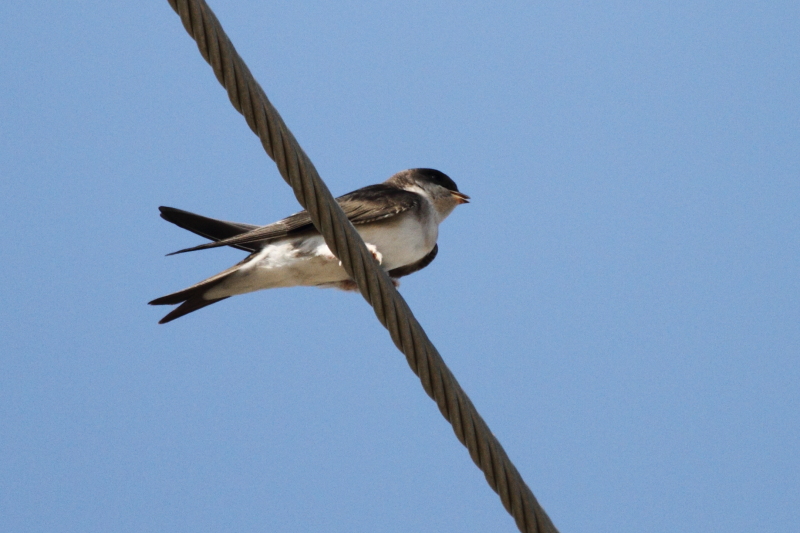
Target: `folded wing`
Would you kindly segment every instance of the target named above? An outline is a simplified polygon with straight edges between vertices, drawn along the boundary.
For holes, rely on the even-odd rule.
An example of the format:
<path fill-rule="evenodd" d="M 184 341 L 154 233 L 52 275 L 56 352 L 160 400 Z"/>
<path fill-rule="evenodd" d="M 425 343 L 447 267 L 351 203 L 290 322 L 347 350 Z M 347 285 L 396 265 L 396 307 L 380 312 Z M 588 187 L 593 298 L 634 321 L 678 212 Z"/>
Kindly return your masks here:
<path fill-rule="evenodd" d="M 162 217 L 184 228 L 217 241 L 173 252 L 170 255 L 224 246 L 231 246 L 250 251 L 254 251 L 270 241 L 309 231 L 316 231 L 307 211 L 302 211 L 270 225 L 243 230 L 247 225 L 210 219 L 172 208 L 161 207 Z M 383 184 L 378 184 L 363 188 L 338 198 L 337 201 L 353 225 L 365 224 L 392 217 L 411 209 L 419 207 L 424 200 L 417 194 Z M 217 232 L 223 228 L 219 225 L 227 225 L 226 231 L 231 231 L 235 228 L 243 231 L 218 239 L 210 236 L 209 228 Z M 183 225 L 163 216 L 165 209 L 170 210 L 170 218 L 176 212 L 180 212 L 184 224 L 188 219 L 188 225 Z M 198 220 L 203 224 L 202 234 L 195 225 Z"/>

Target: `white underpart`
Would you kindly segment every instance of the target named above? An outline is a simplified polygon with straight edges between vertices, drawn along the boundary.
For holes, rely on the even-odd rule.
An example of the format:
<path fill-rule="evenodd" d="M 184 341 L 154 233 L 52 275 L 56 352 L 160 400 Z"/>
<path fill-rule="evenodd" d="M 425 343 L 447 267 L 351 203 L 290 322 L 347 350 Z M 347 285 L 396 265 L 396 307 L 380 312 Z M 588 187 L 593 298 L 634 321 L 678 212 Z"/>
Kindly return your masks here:
<path fill-rule="evenodd" d="M 215 299 L 270 288 L 298 286 L 317 286 L 349 280 L 348 276 L 321 236 L 314 235 L 301 239 L 286 239 L 269 244 L 223 281 L 211 288 L 202 296 L 206 299 Z M 370 250 L 384 269 L 389 270 L 417 262 L 432 250 L 438 236 L 438 222 L 429 203 L 419 217 L 408 214 L 374 224 L 358 226 L 358 230 Z M 426 199 L 428 195 L 420 190 Z"/>

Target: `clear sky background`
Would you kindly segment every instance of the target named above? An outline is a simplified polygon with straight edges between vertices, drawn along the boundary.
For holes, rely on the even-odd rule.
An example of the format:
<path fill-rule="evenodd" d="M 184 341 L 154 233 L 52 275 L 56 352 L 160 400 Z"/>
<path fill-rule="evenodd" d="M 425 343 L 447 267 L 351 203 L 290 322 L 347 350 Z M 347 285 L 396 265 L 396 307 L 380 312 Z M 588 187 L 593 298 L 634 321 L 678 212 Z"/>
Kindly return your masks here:
<path fill-rule="evenodd" d="M 400 291 L 552 519 L 562 531 L 792 531 L 800 521 L 800 6 L 796 1 L 426 2 L 211 2 L 235 45 L 335 195 L 384 180 L 401 169 L 425 166 L 443 170 L 473 199 L 441 225 L 439 256 L 429 268 L 404 280 Z M 159 204 L 220 218 L 265 225 L 300 208 L 217 81 L 167 2 L 1 2 L 0 6 L 0 530 L 9 532 L 388 531 L 516 531 L 512 521 L 360 295 L 320 289 L 281 289 L 232 298 L 162 327 L 155 323 L 168 310 L 145 302 L 198 281 L 243 258 L 233 248 L 166 257 L 166 253 L 204 241 L 158 218 Z"/>

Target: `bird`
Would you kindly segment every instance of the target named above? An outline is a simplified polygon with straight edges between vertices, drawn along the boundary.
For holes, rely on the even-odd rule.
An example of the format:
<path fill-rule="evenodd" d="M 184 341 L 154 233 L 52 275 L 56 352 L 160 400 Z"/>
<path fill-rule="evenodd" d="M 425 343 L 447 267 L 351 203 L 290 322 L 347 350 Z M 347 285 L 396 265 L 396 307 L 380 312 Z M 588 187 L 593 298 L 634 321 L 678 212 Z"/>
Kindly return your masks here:
<path fill-rule="evenodd" d="M 213 242 L 180 250 L 167 255 L 227 246 L 250 252 L 247 257 L 235 265 L 190 287 L 150 301 L 149 305 L 179 305 L 158 322 L 163 324 L 233 296 L 264 289 L 299 286 L 357 290 L 357 285 L 349 276 L 312 223 L 308 212 L 304 210 L 266 226 L 259 226 L 213 219 L 175 208 L 160 206 L 161 218 Z M 458 205 L 469 203 L 470 197 L 459 191 L 457 185 L 449 176 L 435 169 L 417 168 L 398 172 L 382 183 L 366 186 L 335 199 L 361 236 L 375 259 L 399 287 L 398 279 L 427 267 L 438 254 L 438 226 Z"/>

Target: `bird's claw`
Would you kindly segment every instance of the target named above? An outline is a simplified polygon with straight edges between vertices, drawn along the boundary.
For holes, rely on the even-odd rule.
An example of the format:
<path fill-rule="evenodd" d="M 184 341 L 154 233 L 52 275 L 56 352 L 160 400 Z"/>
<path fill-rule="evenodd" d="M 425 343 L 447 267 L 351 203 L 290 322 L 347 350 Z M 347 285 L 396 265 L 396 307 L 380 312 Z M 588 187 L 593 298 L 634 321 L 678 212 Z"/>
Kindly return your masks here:
<path fill-rule="evenodd" d="M 367 243 L 366 246 L 375 260 L 380 264 L 382 264 L 383 255 L 380 253 L 375 245 Z M 327 260 L 338 260 L 339 267 L 343 266 L 342 261 L 337 258 L 332 252 L 328 251 L 321 256 Z"/>
<path fill-rule="evenodd" d="M 368 249 L 371 253 L 374 258 L 378 263 L 378 264 L 382 264 L 382 260 L 383 256 L 382 255 L 378 250 L 376 246 L 371 244 L 366 244 L 366 245 Z"/>

